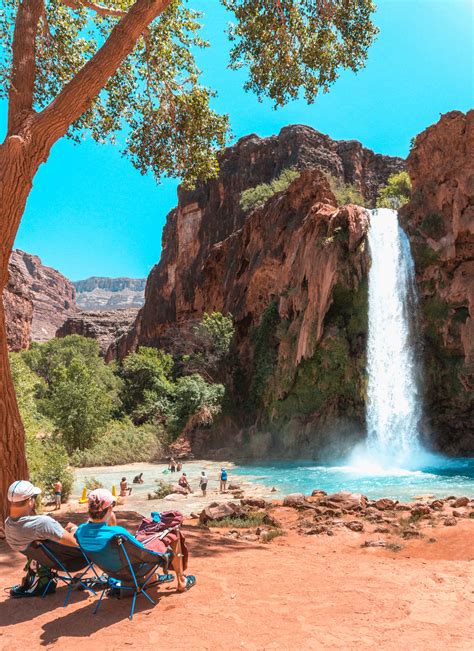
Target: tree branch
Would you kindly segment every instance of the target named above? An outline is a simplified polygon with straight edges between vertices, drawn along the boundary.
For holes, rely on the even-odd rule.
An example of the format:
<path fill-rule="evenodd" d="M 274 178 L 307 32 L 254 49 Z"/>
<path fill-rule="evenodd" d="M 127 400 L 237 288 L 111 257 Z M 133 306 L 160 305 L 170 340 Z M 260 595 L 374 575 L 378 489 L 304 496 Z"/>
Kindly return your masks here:
<path fill-rule="evenodd" d="M 75 10 L 82 6 L 88 8 L 92 10 L 99 15 L 117 17 L 121 17 L 127 15 L 127 12 L 122 10 L 110 8 L 95 3 L 88 0 L 61 0 L 61 2 L 70 8 Z"/>
<path fill-rule="evenodd" d="M 37 116 L 36 123 L 39 132 L 45 136 L 49 146 L 66 133 L 69 128 L 91 105 L 94 99 L 100 92 L 109 79 L 114 75 L 122 62 L 133 50 L 138 40 L 149 24 L 167 8 L 172 0 L 137 0 L 112 30 L 109 36 L 102 46 L 96 53 L 81 69 L 52 102 Z"/>
<path fill-rule="evenodd" d="M 32 111 L 34 87 L 36 72 L 36 41 L 37 27 L 43 12 L 43 0 L 22 0 L 19 5 L 16 17 L 13 39 L 12 73 L 9 94 L 8 119 L 8 134 L 14 133 L 21 124 L 25 111 Z"/>

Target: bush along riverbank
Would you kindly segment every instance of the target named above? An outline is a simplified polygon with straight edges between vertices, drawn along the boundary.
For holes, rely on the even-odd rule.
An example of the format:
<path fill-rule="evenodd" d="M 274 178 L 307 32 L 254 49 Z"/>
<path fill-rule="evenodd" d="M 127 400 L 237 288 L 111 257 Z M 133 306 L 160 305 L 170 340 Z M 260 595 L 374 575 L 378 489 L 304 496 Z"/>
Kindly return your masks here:
<path fill-rule="evenodd" d="M 189 423 L 210 425 L 221 409 L 225 394 L 224 385 L 218 381 L 230 349 L 234 331 L 231 317 L 215 313 L 190 324 L 186 332 L 176 333 L 167 353 L 157 349 L 144 347 L 126 357 L 121 364 L 106 364 L 100 355 L 98 342 L 75 334 L 41 344 L 33 343 L 29 350 L 10 354 L 10 362 L 18 401 L 26 432 L 28 462 L 32 480 L 48 492 L 57 478 L 63 482 L 63 499 L 69 496 L 73 480 L 69 465 L 80 467 L 119 464 L 160 459 L 167 454 L 169 446 Z"/>

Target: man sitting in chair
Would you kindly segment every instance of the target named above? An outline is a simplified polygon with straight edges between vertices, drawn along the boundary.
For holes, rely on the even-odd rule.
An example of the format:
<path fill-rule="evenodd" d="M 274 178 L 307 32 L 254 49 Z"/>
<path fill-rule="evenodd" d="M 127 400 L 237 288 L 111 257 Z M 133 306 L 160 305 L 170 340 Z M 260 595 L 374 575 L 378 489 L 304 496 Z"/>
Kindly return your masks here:
<path fill-rule="evenodd" d="M 7 495 L 9 504 L 9 515 L 5 521 L 5 536 L 8 544 L 15 551 L 24 553 L 31 542 L 38 541 L 52 540 L 68 546 L 78 546 L 73 534 L 76 527 L 70 522 L 65 529 L 55 520 L 49 516 L 36 514 L 36 497 L 42 493 L 40 488 L 34 486 L 31 482 L 24 480 L 17 480 L 10 485 Z M 41 581 L 32 581 L 29 567 L 27 576 L 21 585 L 13 587 L 10 596 L 17 597 L 37 596 L 42 593 Z M 52 583 L 49 592 L 54 592 L 56 583 Z M 40 568 L 37 575 L 41 579 Z"/>
<path fill-rule="evenodd" d="M 137 543 L 136 539 L 124 528 L 120 526 L 110 525 L 111 521 L 116 519 L 113 510 L 116 501 L 108 489 L 101 488 L 90 492 L 88 500 L 90 521 L 79 526 L 75 535 L 84 553 L 101 551 L 112 537 L 119 534 Z M 182 557 L 179 535 L 176 541 L 170 544 L 174 554 L 171 564 L 176 574 L 178 586 L 178 592 L 184 592 L 195 584 L 195 576 L 185 576 L 182 567 Z M 157 579 L 162 582 L 173 579 L 172 575 L 162 575 Z M 167 550 L 164 544 L 162 549 L 147 547 L 152 551 L 163 552 Z"/>

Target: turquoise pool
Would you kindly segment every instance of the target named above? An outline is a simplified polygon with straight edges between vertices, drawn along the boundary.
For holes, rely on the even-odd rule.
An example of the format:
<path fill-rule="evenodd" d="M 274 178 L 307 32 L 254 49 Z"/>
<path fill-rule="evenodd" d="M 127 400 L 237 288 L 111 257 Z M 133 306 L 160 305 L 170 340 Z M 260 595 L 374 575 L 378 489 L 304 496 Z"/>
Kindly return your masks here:
<path fill-rule="evenodd" d="M 428 464 L 416 469 L 383 469 L 376 466 L 348 465 L 344 464 L 322 465 L 308 461 L 273 461 L 266 463 L 258 462 L 254 464 L 239 465 L 232 469 L 232 474 L 244 477 L 265 485 L 277 488 L 284 494 L 295 492 L 309 493 L 316 488 L 331 492 L 346 490 L 365 494 L 370 498 L 390 497 L 401 500 L 407 501 L 419 496 L 432 495 L 438 497 L 445 497 L 451 495 L 474 497 L 474 458 L 447 459 L 442 457 L 432 457 Z"/>

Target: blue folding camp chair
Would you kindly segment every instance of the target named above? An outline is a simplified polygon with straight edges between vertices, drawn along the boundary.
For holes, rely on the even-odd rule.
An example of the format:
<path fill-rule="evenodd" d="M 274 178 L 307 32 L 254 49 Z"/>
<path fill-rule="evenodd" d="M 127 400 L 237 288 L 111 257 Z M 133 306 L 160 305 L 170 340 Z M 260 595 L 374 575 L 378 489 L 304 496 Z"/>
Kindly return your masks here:
<path fill-rule="evenodd" d="M 98 576 L 94 568 L 92 563 L 88 560 L 79 547 L 66 546 L 54 541 L 35 541 L 28 546 L 24 553 L 28 559 L 33 560 L 48 568 L 52 571 L 52 575 L 46 586 L 42 596 L 46 596 L 50 584 L 56 579 L 62 581 L 68 588 L 65 600 L 63 606 L 67 606 L 71 592 L 74 588 L 79 586 L 95 595 L 96 593 L 85 577 L 90 570 L 94 575 L 94 580 L 100 584 L 106 580 Z"/>
<path fill-rule="evenodd" d="M 167 572 L 170 561 L 173 556 L 173 552 L 158 553 L 147 549 L 131 535 L 127 537 L 122 534 L 116 534 L 108 540 L 105 546 L 100 550 L 92 551 L 81 545 L 81 549 L 90 564 L 94 564 L 108 576 L 107 582 L 103 587 L 100 597 L 93 612 L 96 613 L 104 595 L 107 590 L 132 592 L 132 602 L 129 619 L 133 618 L 137 595 L 142 594 L 155 606 L 155 602 L 146 591 L 159 566 Z"/>

